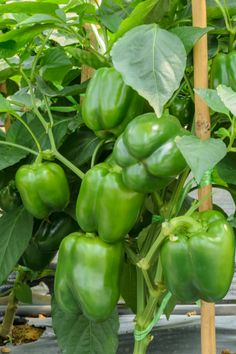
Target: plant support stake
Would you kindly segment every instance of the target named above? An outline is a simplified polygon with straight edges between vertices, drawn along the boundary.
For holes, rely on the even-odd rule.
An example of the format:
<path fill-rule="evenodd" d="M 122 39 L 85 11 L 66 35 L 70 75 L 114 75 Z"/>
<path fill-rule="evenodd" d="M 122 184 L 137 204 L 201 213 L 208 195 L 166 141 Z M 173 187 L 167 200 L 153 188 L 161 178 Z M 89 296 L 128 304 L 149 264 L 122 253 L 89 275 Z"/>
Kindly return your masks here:
<path fill-rule="evenodd" d="M 213 303 L 207 303 L 203 301 L 201 303 L 201 350 L 202 354 L 216 354 L 215 318 L 215 307 Z M 207 39 L 207 35 L 204 35 L 196 44 L 194 47 L 194 88 L 208 88 L 208 58 Z M 207 106 L 197 94 L 195 94 L 195 124 L 196 134 L 199 138 L 204 140 L 210 138 L 210 119 L 209 110 Z M 192 0 L 192 6 L 193 26 L 205 28 L 207 25 L 206 0 Z M 211 184 L 198 189 L 198 197 L 200 200 L 210 193 L 212 188 Z M 200 211 L 212 209 L 212 200 L 210 197 L 202 203 L 200 207 Z"/>

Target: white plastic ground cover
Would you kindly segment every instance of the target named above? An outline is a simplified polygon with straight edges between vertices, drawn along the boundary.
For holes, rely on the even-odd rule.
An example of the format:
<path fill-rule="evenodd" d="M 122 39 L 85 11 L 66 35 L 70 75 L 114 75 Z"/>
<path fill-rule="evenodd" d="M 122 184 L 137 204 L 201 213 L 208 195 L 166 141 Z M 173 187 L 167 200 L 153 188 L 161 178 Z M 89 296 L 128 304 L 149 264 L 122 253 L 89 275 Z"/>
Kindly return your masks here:
<path fill-rule="evenodd" d="M 200 354 L 200 316 L 195 316 L 191 317 L 174 315 L 168 322 L 164 317 L 159 323 L 158 326 L 153 332 L 154 338 L 147 353 L 152 354 Z M 16 347 L 10 345 L 11 353 L 14 354 L 60 354 L 52 327 L 50 318 L 45 319 L 30 319 L 29 323 L 39 326 L 46 326 L 47 328 L 42 337 L 36 342 Z M 217 316 L 216 319 L 217 341 L 217 354 L 221 354 L 224 349 L 229 349 L 232 353 L 236 353 L 236 316 Z M 121 325 L 120 330 L 119 346 L 117 354 L 131 354 L 133 346 L 133 337 L 130 333 L 126 334 L 133 325 L 133 316 L 125 315 L 120 318 Z M 75 354 L 84 354 L 82 353 L 72 353 Z"/>

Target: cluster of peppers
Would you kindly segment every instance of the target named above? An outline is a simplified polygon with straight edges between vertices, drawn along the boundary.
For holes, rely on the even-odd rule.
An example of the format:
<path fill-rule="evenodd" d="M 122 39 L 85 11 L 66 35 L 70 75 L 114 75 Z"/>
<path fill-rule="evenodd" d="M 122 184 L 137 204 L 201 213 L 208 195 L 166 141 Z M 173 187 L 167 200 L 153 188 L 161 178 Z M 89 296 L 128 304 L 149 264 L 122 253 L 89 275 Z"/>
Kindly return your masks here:
<path fill-rule="evenodd" d="M 112 68 L 100 68 L 90 81 L 83 104 L 82 113 L 85 124 L 102 138 L 112 135 L 118 136 L 111 155 L 107 160 L 92 167 L 83 178 L 76 204 L 76 218 L 80 228 L 79 232 L 77 223 L 64 213 L 52 215 L 50 222 L 45 219 L 41 222 L 21 260 L 25 264 L 36 270 L 43 265 L 39 260 L 44 257 L 44 264 L 48 263 L 54 255 L 61 242 L 55 279 L 55 294 L 57 302 L 63 310 L 75 314 L 79 307 L 90 320 L 103 321 L 112 314 L 120 295 L 120 280 L 124 258 L 124 239 L 136 224 L 142 210 L 147 194 L 165 187 L 186 168 L 186 163 L 176 145 L 175 137 L 190 134 L 181 125 L 177 118 L 166 112 L 159 118 L 152 112 L 142 114 L 144 107 L 144 100 L 134 91 L 123 82 L 121 75 Z M 163 224 L 162 232 L 164 236 L 160 254 L 164 278 L 167 287 L 179 301 L 194 301 L 199 298 L 209 301 L 219 300 L 225 295 L 231 283 L 233 272 L 235 243 L 232 229 L 222 214 L 215 211 L 196 213 L 191 217 L 177 217 Z M 16 184 L 25 208 L 38 219 L 44 219 L 54 212 L 63 210 L 69 202 L 69 186 L 63 169 L 54 162 L 37 163 L 23 166 L 16 173 Z M 32 262 L 30 254 L 38 252 L 38 258 Z"/>
<path fill-rule="evenodd" d="M 168 184 L 186 167 L 186 163 L 176 146 L 175 141 L 176 136 L 188 134 L 186 130 L 182 128 L 179 120 L 166 112 L 159 120 L 154 113 L 143 113 L 144 100 L 134 91 L 123 82 L 121 75 L 112 68 L 103 68 L 98 70 L 90 81 L 83 103 L 82 113 L 85 124 L 99 136 L 103 137 L 113 135 L 118 136 L 112 154 L 107 160 L 96 165 L 87 172 L 83 178 L 76 204 L 76 217 L 79 225 L 83 232 L 73 233 L 63 240 L 60 248 L 55 281 L 55 294 L 58 302 L 65 311 L 75 312 L 79 305 L 82 309 L 84 314 L 92 320 L 101 321 L 109 317 L 115 307 L 120 295 L 120 279 L 124 257 L 124 240 L 139 218 L 147 193 L 151 192 Z"/>

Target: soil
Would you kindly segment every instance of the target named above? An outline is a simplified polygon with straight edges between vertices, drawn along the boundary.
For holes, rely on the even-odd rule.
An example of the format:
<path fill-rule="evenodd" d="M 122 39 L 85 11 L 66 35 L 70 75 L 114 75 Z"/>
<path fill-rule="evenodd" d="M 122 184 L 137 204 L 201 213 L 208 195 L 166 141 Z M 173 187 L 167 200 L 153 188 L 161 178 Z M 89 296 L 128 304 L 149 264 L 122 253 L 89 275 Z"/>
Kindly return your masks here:
<path fill-rule="evenodd" d="M 225 349 L 220 353 L 223 354 L 236 354 L 236 353 L 232 353 L 229 349 Z"/>
<path fill-rule="evenodd" d="M 25 343 L 33 342 L 38 340 L 39 338 L 43 333 L 45 329 L 45 327 L 36 327 L 31 325 L 25 324 L 19 324 L 21 325 L 17 325 L 13 326 L 12 336 L 11 339 L 7 341 L 3 339 L 0 339 L 0 346 L 5 346 L 6 342 L 10 342 L 15 345 L 19 345 Z M 10 352 L 8 347 L 0 347 L 0 353 L 6 353 Z"/>

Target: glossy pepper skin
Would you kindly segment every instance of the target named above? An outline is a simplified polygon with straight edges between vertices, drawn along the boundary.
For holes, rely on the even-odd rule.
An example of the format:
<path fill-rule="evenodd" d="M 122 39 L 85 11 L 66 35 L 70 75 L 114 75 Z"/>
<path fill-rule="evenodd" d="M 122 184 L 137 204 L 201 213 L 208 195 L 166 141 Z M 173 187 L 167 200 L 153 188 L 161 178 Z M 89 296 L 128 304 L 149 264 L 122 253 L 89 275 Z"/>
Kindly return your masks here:
<path fill-rule="evenodd" d="M 180 123 L 184 126 L 190 123 L 191 124 L 193 120 L 194 112 L 194 105 L 192 100 L 190 97 L 182 96 L 177 96 L 173 101 L 169 107 L 169 113 L 179 119 Z"/>
<path fill-rule="evenodd" d="M 97 165 L 88 171 L 82 181 L 76 205 L 76 214 L 77 222 L 84 231 L 89 232 L 96 232 L 102 240 L 108 243 L 114 243 L 122 240 L 127 233 L 131 230 L 137 220 L 144 202 L 145 195 L 131 190 L 126 187 L 123 182 L 121 173 L 112 168 L 108 163 L 102 163 Z"/>
<path fill-rule="evenodd" d="M 69 185 L 63 168 L 58 164 L 51 162 L 45 162 L 41 163 L 36 163 L 32 165 L 23 165 L 18 170 L 15 177 L 16 186 L 20 194 L 23 203 L 25 207 L 35 218 L 42 219 L 48 217 L 51 212 L 63 210 L 68 204 L 70 195 L 69 190 Z"/>
<path fill-rule="evenodd" d="M 119 135 L 123 130 L 129 121 L 143 112 L 144 99 L 137 94 L 134 90 L 125 84 L 120 73 L 119 73 L 113 68 L 100 68 L 95 73 L 89 83 L 83 103 L 82 108 L 82 116 L 85 124 L 99 136 L 102 137 L 109 135 Z"/>
<path fill-rule="evenodd" d="M 185 169 L 186 163 L 175 142 L 175 137 L 189 134 L 186 130 L 182 128 L 178 119 L 166 113 L 159 119 L 154 113 L 148 113 L 137 117 L 132 121 L 128 125 L 121 136 L 117 140 L 113 152 L 113 157 L 117 164 L 122 167 L 122 174 L 124 183 L 129 188 L 141 193 L 152 192 L 165 186 L 175 177 Z"/>
<path fill-rule="evenodd" d="M 59 252 L 58 263 L 55 278 L 55 294 L 57 302 L 64 311 L 70 313 L 76 313 L 78 308 L 81 308 L 85 316 L 92 320 L 98 321 L 102 321 L 108 318 L 113 311 L 119 298 L 120 292 L 120 278 L 123 261 L 123 243 L 107 244 L 94 234 L 84 234 L 81 232 L 75 232 L 66 237 L 62 242 Z"/>
<path fill-rule="evenodd" d="M 193 214 L 193 218 L 187 221 L 183 219 L 182 223 L 172 229 L 172 235 L 167 238 L 160 251 L 164 277 L 167 287 L 178 300 L 184 302 L 193 302 L 199 299 L 209 302 L 215 302 L 220 300 L 226 295 L 231 283 L 234 271 L 235 241 L 235 237 L 232 228 L 225 218 L 224 215 L 217 211 L 210 210 Z"/>
<path fill-rule="evenodd" d="M 230 87 L 234 90 L 236 91 L 236 51 L 233 51 L 227 54 L 223 53 L 221 53 L 217 54 L 214 58 L 212 62 L 211 72 L 210 77 L 210 87 L 214 89 L 219 85 L 222 84 Z"/>
<path fill-rule="evenodd" d="M 69 234 L 77 230 L 78 226 L 75 220 L 68 215 L 64 213 L 51 214 L 50 220 L 43 220 L 36 231 L 23 255 L 22 256 L 19 263 L 35 271 L 39 271 L 45 268 L 49 264 L 56 254 L 59 248 L 61 241 Z"/>

